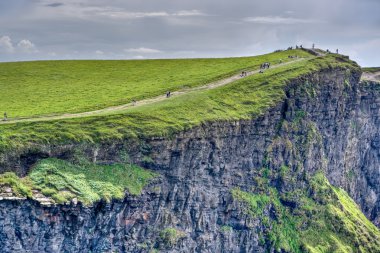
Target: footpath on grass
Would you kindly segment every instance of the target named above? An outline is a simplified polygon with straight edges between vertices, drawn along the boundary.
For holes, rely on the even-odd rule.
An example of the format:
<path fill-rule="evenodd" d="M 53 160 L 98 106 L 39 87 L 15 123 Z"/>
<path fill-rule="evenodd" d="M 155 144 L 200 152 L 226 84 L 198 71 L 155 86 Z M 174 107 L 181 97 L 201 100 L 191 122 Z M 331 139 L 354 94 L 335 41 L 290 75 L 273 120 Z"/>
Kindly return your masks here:
<path fill-rule="evenodd" d="M 0 125 L 3 124 L 10 124 L 22 122 L 32 122 L 45 121 L 76 118 L 86 117 L 112 113 L 125 111 L 129 109 L 139 107 L 150 104 L 156 103 L 171 98 L 167 98 L 166 94 L 162 94 L 164 95 L 159 96 L 138 101 L 116 106 L 109 107 L 97 110 L 78 113 L 55 115 L 46 115 L 38 117 L 22 118 L 18 118 L 14 119 L 10 118 L 6 121 L 0 121 Z M 171 92 L 170 97 L 175 96 L 179 96 L 193 92 L 204 90 L 208 90 L 217 88 L 223 86 L 227 85 L 240 79 L 242 79 L 255 74 L 259 74 L 261 70 L 254 70 L 252 71 L 246 71 L 246 74 L 242 76 L 241 73 L 232 76 L 203 86 L 192 88 Z M 272 69 L 302 61 L 306 60 L 311 58 L 302 58 L 291 61 L 274 65 L 271 65 L 270 69 Z"/>

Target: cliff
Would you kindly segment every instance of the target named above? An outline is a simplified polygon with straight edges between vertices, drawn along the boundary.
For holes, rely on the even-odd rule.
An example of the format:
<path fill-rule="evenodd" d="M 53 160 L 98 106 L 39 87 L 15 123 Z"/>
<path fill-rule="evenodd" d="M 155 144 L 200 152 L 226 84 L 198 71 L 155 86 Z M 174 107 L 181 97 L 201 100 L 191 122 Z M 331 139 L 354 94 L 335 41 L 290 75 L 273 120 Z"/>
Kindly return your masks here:
<path fill-rule="evenodd" d="M 380 252 L 379 231 L 360 214 L 359 209 L 376 225 L 380 226 L 380 127 L 380 85 L 375 82 L 360 82 L 360 72 L 354 69 L 340 68 L 330 68 L 299 77 L 289 82 L 285 89 L 286 97 L 262 115 L 251 120 L 221 121 L 205 124 L 180 133 L 171 138 L 149 138 L 137 141 L 124 140 L 99 144 L 65 145 L 43 145 L 18 153 L 9 154 L 2 162 L 9 167 L 16 166 L 19 175 L 25 175 L 36 160 L 51 157 L 73 161 L 75 151 L 81 150 L 84 156 L 97 163 L 120 163 L 121 151 L 127 152 L 131 162 L 156 172 L 160 175 L 145 187 L 141 195 L 127 194 L 123 200 L 99 201 L 90 206 L 75 203 L 56 205 L 44 205 L 32 199 L 10 199 L 11 193 L 0 202 L 0 244 L 4 252 L 225 252 L 334 252 L 342 249 L 348 252 Z M 339 187 L 345 190 L 358 205 L 354 204 Z"/>

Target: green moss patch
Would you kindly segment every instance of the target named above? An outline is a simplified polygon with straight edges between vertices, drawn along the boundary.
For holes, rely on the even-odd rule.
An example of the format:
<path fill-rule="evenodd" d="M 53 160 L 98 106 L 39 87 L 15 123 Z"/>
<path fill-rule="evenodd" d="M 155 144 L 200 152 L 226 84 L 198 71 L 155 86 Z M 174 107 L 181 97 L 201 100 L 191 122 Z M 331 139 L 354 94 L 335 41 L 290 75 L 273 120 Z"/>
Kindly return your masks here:
<path fill-rule="evenodd" d="M 39 162 L 26 177 L 21 179 L 12 173 L 4 174 L 0 176 L 0 185 L 9 185 L 13 190 L 25 196 L 31 197 L 31 189 L 39 189 L 45 196 L 50 196 L 58 203 L 66 202 L 76 198 L 81 202 L 85 204 L 90 204 L 96 201 L 103 200 L 109 201 L 112 199 L 122 199 L 126 189 L 130 194 L 139 195 L 143 189 L 157 174 L 134 165 L 125 164 L 105 165 L 99 165 L 88 163 L 77 165 L 58 159 L 46 159 Z"/>

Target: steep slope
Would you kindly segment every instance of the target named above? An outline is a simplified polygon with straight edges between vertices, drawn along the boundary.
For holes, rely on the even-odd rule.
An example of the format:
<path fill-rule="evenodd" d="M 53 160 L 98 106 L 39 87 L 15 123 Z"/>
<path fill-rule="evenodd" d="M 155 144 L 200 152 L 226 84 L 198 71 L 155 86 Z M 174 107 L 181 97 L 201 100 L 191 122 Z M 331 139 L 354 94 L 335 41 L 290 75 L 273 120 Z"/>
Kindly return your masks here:
<path fill-rule="evenodd" d="M 34 200 L 10 200 L 8 195 L 1 203 L 0 242 L 6 252 L 38 251 L 43 252 L 149 252 L 153 251 L 172 252 L 379 252 L 380 232 L 361 212 L 379 225 L 379 169 L 380 164 L 379 145 L 380 88 L 377 82 L 359 83 L 361 72 L 353 63 L 343 64 L 329 65 L 296 75 L 282 85 L 278 97 L 273 92 L 275 99 L 258 110 L 250 104 L 251 111 L 242 105 L 236 109 L 245 112 L 241 114 L 224 111 L 229 117 L 219 120 L 201 122 L 184 131 L 175 131 L 171 136 L 130 138 L 110 139 L 94 142 L 42 143 L 3 152 L 2 163 L 4 171 L 18 165 L 14 170 L 20 175 L 32 174 L 34 161 L 49 157 L 55 157 L 69 161 L 76 166 L 81 165 L 80 156 L 97 164 L 132 163 L 154 171 L 159 175 L 144 187 L 140 195 L 127 194 L 124 200 L 94 202 L 90 207 L 75 203 L 53 206 L 45 206 Z M 16 133 L 31 126 L 27 125 L 4 129 Z M 244 92 L 255 102 L 256 97 L 245 88 Z M 8 189 L 9 196 L 14 196 L 14 191 Z M 62 123 L 63 132 L 68 126 Z"/>

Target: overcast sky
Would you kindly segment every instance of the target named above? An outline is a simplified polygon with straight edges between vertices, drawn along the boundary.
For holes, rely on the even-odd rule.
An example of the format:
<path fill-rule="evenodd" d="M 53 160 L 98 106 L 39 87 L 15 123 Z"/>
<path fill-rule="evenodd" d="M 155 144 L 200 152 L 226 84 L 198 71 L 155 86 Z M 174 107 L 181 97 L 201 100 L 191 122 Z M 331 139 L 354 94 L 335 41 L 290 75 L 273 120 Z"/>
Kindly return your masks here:
<path fill-rule="evenodd" d="M 126 59 L 206 57 L 247 56 L 270 52 L 293 45 L 302 44 L 309 48 L 314 42 L 318 48 L 334 50 L 339 47 L 340 52 L 349 55 L 363 66 L 380 66 L 380 0 L 228 0 L 9 0 L 0 0 L 0 61 L 48 59 Z"/>

